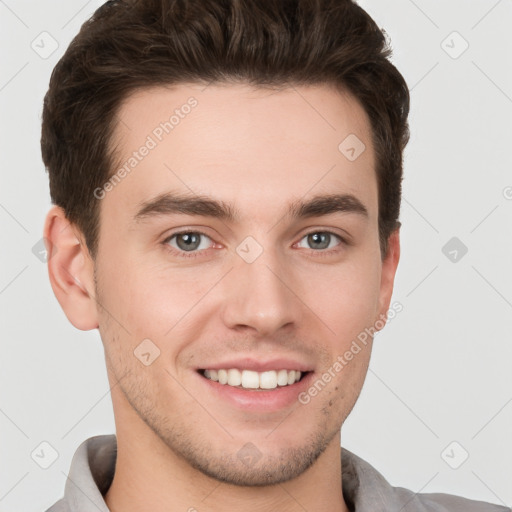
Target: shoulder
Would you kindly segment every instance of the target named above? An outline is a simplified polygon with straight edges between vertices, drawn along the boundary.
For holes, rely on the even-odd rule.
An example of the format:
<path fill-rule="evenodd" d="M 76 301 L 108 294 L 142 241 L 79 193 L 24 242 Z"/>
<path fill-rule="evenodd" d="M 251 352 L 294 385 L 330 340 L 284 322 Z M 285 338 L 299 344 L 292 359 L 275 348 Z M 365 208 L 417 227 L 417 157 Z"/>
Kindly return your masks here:
<path fill-rule="evenodd" d="M 372 466 L 361 458 L 342 447 L 342 485 L 344 497 L 351 505 L 354 512 L 368 512 L 378 510 L 399 510 L 403 512 L 512 512 L 510 508 L 443 493 L 416 493 L 407 489 L 390 485 L 384 477 Z"/>
<path fill-rule="evenodd" d="M 54 504 L 48 509 L 44 512 L 68 512 L 70 511 L 69 506 L 65 500 L 66 499 L 60 499 L 59 501 Z"/>
<path fill-rule="evenodd" d="M 117 440 L 115 434 L 93 436 L 87 439 L 80 444 L 74 453 L 65 486 L 64 497 L 51 506 L 46 512 L 90 512 L 109 512 L 103 498 L 114 476 L 117 453 Z"/>
<path fill-rule="evenodd" d="M 400 488 L 392 488 L 402 502 L 407 503 L 402 512 L 512 512 L 510 508 L 481 501 L 473 500 L 458 496 L 442 493 L 415 493 L 409 490 Z"/>

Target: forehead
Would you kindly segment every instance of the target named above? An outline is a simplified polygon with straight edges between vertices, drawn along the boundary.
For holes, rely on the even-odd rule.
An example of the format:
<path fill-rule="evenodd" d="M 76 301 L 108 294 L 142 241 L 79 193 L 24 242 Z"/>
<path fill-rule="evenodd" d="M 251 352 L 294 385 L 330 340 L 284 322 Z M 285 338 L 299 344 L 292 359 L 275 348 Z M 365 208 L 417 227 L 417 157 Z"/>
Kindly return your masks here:
<path fill-rule="evenodd" d="M 377 213 L 377 190 L 374 156 L 369 120 L 364 110 L 354 97 L 329 86 L 295 86 L 277 90 L 238 84 L 214 84 L 207 86 L 195 84 L 181 84 L 173 87 L 158 87 L 136 91 L 124 100 L 118 112 L 112 143 L 117 161 L 113 171 L 119 176 L 112 183 L 102 209 L 114 204 L 133 216 L 141 204 L 151 198 L 170 190 L 210 196 L 230 203 L 237 202 L 237 211 L 244 212 L 244 207 L 277 212 L 288 199 L 323 193 L 350 193 L 362 200 L 372 217 Z"/>

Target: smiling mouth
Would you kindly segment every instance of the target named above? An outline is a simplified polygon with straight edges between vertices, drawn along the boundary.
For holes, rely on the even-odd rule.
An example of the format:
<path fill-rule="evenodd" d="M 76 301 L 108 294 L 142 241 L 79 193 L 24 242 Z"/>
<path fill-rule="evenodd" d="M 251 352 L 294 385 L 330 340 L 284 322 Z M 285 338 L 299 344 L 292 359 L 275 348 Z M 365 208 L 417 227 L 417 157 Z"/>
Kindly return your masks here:
<path fill-rule="evenodd" d="M 311 372 L 302 372 L 298 370 L 288 370 L 284 369 L 259 372 L 251 370 L 241 370 L 233 368 L 231 369 L 207 369 L 199 370 L 200 374 L 207 379 L 225 385 L 242 389 L 251 390 L 270 390 L 290 386 L 301 380 L 304 376 Z"/>

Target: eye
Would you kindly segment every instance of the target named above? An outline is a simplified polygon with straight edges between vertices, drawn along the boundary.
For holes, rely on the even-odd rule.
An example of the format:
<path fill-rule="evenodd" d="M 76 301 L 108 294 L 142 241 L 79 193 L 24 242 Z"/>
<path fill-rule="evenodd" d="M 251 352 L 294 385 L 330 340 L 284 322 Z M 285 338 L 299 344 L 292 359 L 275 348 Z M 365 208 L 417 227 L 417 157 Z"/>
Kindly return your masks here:
<path fill-rule="evenodd" d="M 162 243 L 176 252 L 181 253 L 192 253 L 207 249 L 211 247 L 211 239 L 206 234 L 196 231 L 182 231 L 184 232 L 175 233 L 165 239 Z M 195 256 L 194 254 L 190 254 L 190 256 Z"/>
<path fill-rule="evenodd" d="M 345 241 L 338 235 L 328 231 L 316 231 L 308 234 L 304 236 L 301 240 L 298 245 L 300 247 L 303 240 L 311 247 L 308 247 L 316 251 L 325 249 L 329 249 L 335 246 L 339 245 Z M 338 243 L 333 243 L 338 239 Z"/>

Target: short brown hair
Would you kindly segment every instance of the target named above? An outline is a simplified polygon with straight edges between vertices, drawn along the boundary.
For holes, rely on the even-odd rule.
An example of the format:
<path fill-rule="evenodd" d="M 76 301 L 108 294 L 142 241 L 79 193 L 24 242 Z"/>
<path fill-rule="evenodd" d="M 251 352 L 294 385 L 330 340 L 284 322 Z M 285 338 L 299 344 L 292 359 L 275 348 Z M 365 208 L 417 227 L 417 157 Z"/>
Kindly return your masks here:
<path fill-rule="evenodd" d="M 183 83 L 205 83 L 234 81 L 263 86 L 274 86 L 330 84 L 353 95 L 364 108 L 371 122 L 379 197 L 379 236 L 382 255 L 386 254 L 389 235 L 399 226 L 403 152 L 409 138 L 408 118 L 410 97 L 405 80 L 390 61 L 391 50 L 384 33 L 364 10 L 351 0 L 110 0 L 100 7 L 82 27 L 53 71 L 44 101 L 41 144 L 43 161 L 49 173 L 51 200 L 63 208 L 69 221 L 80 229 L 93 259 L 97 255 L 100 201 L 93 192 L 112 176 L 115 162 L 109 147 L 119 106 L 128 94 L 140 88 Z"/>

